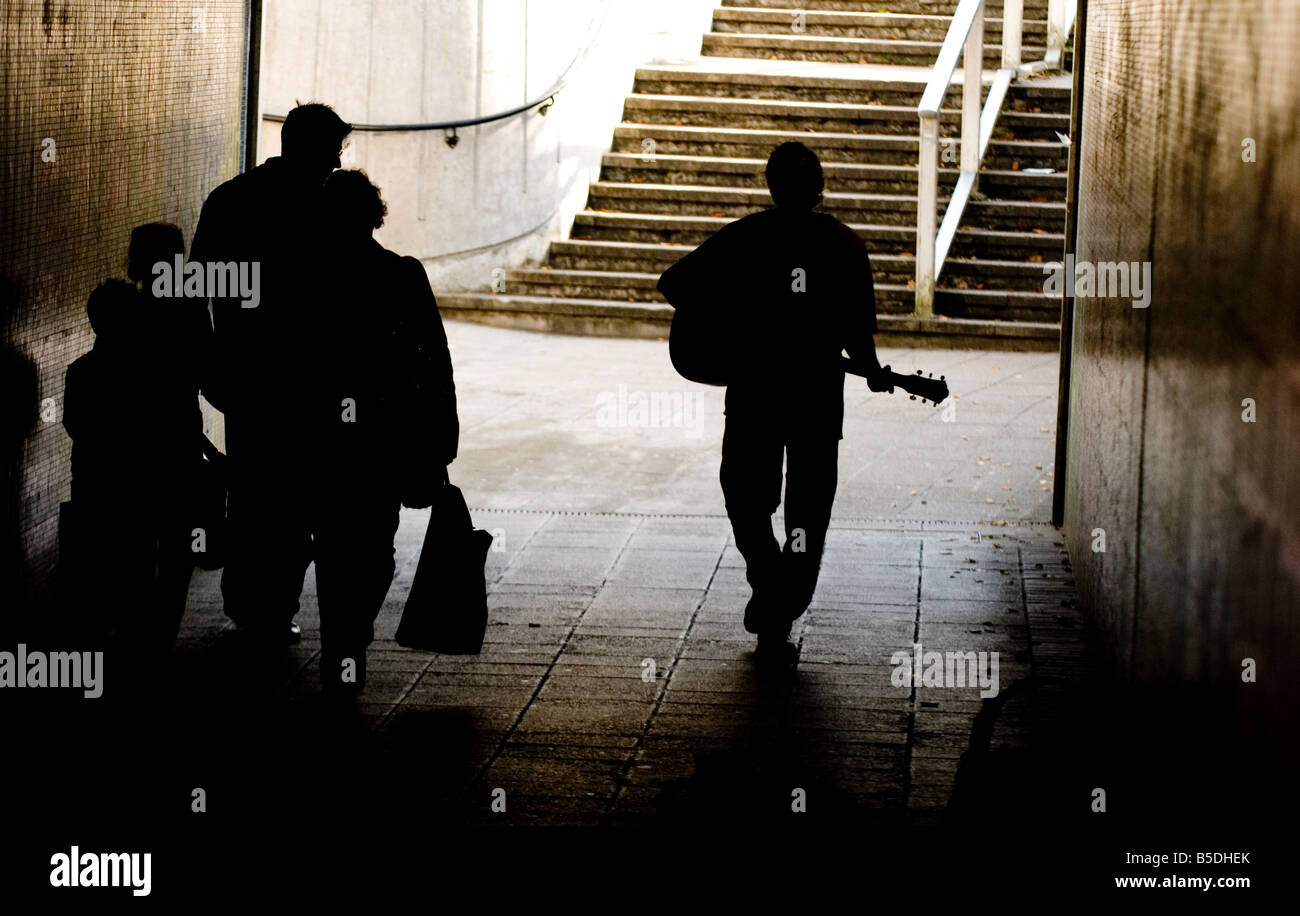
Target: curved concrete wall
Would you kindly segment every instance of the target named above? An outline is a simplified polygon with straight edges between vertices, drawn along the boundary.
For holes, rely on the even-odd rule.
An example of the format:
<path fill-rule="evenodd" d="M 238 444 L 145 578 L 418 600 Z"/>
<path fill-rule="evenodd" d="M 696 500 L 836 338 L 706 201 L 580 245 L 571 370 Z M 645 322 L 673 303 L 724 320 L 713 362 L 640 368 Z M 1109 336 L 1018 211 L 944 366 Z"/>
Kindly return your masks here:
<path fill-rule="evenodd" d="M 653 4 L 624 0 L 271 0 L 266 4 L 262 111 L 283 114 L 298 100 L 325 100 L 353 123 L 406 123 L 450 120 L 490 114 L 530 101 L 549 88 L 604 22 L 578 73 L 545 117 L 535 111 L 505 121 L 464 129 L 455 148 L 448 148 L 442 132 L 356 133 L 344 157 L 344 167 L 362 167 L 383 188 L 390 215 L 378 238 L 391 249 L 421 257 L 438 289 L 487 289 L 494 269 L 542 257 L 548 241 L 561 233 L 584 202 L 638 64 L 648 60 L 670 60 L 695 54 L 713 6 L 712 0 L 670 0 Z M 279 124 L 263 123 L 260 159 L 279 153 Z"/>

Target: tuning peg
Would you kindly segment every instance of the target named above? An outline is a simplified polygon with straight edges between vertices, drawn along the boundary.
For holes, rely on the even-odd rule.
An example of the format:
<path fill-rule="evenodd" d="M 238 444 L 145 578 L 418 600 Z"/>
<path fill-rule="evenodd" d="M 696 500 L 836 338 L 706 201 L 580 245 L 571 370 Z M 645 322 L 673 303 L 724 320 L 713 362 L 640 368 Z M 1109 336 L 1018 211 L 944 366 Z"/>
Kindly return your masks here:
<path fill-rule="evenodd" d="M 911 400 L 915 400 L 917 396 L 913 395 L 909 395 L 909 399 Z"/>
<path fill-rule="evenodd" d="M 931 373 L 928 373 L 927 376 L 928 377 L 932 379 L 933 377 L 932 371 Z"/>
<path fill-rule="evenodd" d="M 917 368 L 916 373 L 918 376 L 922 375 L 922 370 L 918 369 Z"/>

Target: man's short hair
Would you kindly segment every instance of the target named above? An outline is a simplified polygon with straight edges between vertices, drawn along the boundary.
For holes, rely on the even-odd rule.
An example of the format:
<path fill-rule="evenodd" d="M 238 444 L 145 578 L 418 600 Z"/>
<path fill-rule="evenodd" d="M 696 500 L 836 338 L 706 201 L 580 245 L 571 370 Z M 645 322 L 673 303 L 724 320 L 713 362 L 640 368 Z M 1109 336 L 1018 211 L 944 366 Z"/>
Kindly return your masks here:
<path fill-rule="evenodd" d="M 324 185 L 325 205 L 329 217 L 349 229 L 366 229 L 372 231 L 381 227 L 387 214 L 387 206 L 383 199 L 379 188 L 370 181 L 366 173 L 359 169 L 333 171 Z"/>
<path fill-rule="evenodd" d="M 329 105 L 314 102 L 298 105 L 287 115 L 281 129 L 281 154 L 288 158 L 301 158 L 312 159 L 332 157 L 338 154 L 343 141 L 352 130 L 352 125 L 344 121 Z"/>
<path fill-rule="evenodd" d="M 155 263 L 162 261 L 171 265 L 176 254 L 184 255 L 184 239 L 180 228 L 171 223 L 149 223 L 135 227 L 131 233 L 128 256 L 128 277 L 138 282 L 146 282 L 153 276 L 152 268 Z"/>
<path fill-rule="evenodd" d="M 137 310 L 137 296 L 134 286 L 125 280 L 109 279 L 100 284 L 90 294 L 87 305 L 87 317 L 96 336 L 118 338 L 125 336 L 138 319 Z"/>
<path fill-rule="evenodd" d="M 816 154 L 800 142 L 787 142 L 776 147 L 769 156 L 765 171 L 765 178 L 774 203 L 778 206 L 805 207 L 810 208 L 816 206 L 824 189 L 824 179 L 821 164 Z"/>

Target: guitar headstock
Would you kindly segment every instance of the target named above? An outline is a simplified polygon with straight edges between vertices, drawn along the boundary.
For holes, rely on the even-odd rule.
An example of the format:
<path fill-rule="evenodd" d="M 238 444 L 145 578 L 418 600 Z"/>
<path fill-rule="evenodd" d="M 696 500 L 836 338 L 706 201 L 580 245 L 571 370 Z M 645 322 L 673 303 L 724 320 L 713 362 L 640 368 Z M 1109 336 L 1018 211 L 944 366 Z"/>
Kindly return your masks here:
<path fill-rule="evenodd" d="M 937 406 L 949 397 L 949 390 L 944 376 L 934 379 L 932 373 L 924 376 L 919 368 L 914 375 L 905 375 L 897 373 L 892 373 L 893 384 L 908 391 L 911 399 L 920 398 L 924 401 L 928 401 Z"/>

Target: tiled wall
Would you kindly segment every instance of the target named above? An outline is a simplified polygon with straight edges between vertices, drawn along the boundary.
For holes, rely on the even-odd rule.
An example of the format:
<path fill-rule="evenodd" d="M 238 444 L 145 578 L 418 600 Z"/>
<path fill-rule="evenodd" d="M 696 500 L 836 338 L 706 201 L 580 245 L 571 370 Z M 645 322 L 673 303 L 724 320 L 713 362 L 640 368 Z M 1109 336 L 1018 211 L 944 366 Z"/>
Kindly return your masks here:
<path fill-rule="evenodd" d="M 0 614 L 9 622 L 50 595 L 59 502 L 69 496 L 69 441 L 60 423 L 66 365 L 89 348 L 93 339 L 83 310 L 89 293 L 104 277 L 124 275 L 129 231 L 136 224 L 160 220 L 178 223 L 189 242 L 206 193 L 238 170 L 245 29 L 245 0 L 6 0 L 0 19 L 3 41 L 0 75 L 0 287 L 2 297 L 5 477 Z M 148 402 L 121 405 L 122 446 L 131 448 L 131 429 L 151 422 Z"/>
<path fill-rule="evenodd" d="M 1078 299 L 1074 325 L 1066 523 L 1083 597 L 1121 676 L 1139 683 L 1192 685 L 1235 694 L 1241 725 L 1265 742 L 1296 750 L 1294 659 L 1300 651 L 1300 216 L 1300 58 L 1300 5 L 1284 0 L 1215 4 L 1192 0 L 1094 0 L 1088 4 L 1080 158 L 1078 256 L 1082 261 L 1151 261 L 1154 291 L 1148 309 L 1122 297 Z M 1241 678 L 1243 659 L 1254 658 L 1259 678 L 1251 685 Z M 1254 399 L 1256 422 L 1242 422 L 1246 398 Z M 1096 528 L 1106 532 L 1105 552 L 1094 550 Z"/>

